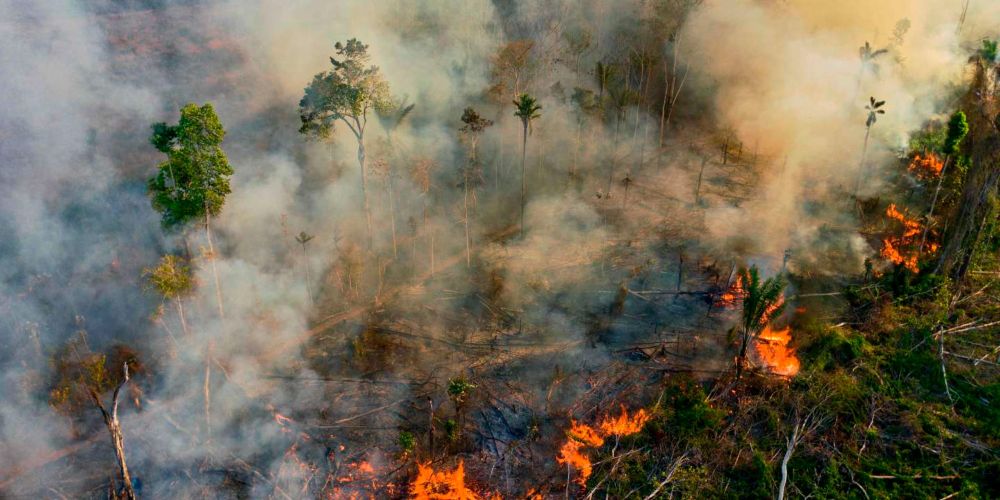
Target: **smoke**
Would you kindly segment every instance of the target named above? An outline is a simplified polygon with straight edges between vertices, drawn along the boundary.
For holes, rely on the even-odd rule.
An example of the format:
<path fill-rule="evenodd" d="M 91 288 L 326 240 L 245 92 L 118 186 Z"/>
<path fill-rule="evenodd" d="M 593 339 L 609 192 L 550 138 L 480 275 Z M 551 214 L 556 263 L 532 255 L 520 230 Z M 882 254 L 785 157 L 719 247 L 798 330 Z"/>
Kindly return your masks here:
<path fill-rule="evenodd" d="M 696 299 L 661 304 L 614 299 L 628 287 L 696 287 L 700 276 L 674 274 L 675 249 L 706 255 L 703 260 L 759 259 L 773 264 L 790 247 L 800 267 L 846 255 L 839 268 L 853 269 L 870 251 L 846 202 L 859 179 L 868 95 L 889 102 L 871 131 L 863 196 L 883 192 L 882 175 L 923 122 L 949 112 L 969 51 L 1000 22 L 1000 8 L 974 1 L 961 28 L 955 2 L 705 2 L 686 12 L 686 2 L 518 2 L 358 1 L 60 2 L 2 2 L 0 28 L 0 174 L 0 339 L 10 348 L 0 356 L 0 471 L 0 492 L 25 495 L 42 490 L 48 473 L 68 469 L 79 474 L 52 487 L 72 497 L 100 486 L 112 456 L 94 410 L 74 421 L 85 436 L 100 435 L 99 444 L 72 452 L 95 460 L 52 460 L 74 442 L 70 421 L 47 405 L 52 355 L 83 329 L 94 352 L 118 343 L 133 345 L 151 368 L 140 406 L 122 404 L 129 463 L 151 496 L 202 495 L 232 478 L 209 470 L 191 481 L 184 472 L 194 464 L 247 464 L 274 477 L 286 462 L 290 439 L 304 455 L 323 463 L 333 442 L 372 447 L 389 456 L 398 430 L 415 426 L 403 412 L 372 412 L 373 431 L 323 430 L 312 423 L 321 410 L 327 420 L 349 419 L 397 401 L 443 400 L 439 386 L 475 363 L 484 374 L 492 356 L 469 352 L 526 334 L 558 346 L 567 361 L 601 366 L 614 358 L 595 341 L 622 342 L 645 335 L 651 323 L 695 324 Z M 161 157 L 147 144 L 150 123 L 175 120 L 181 104 L 212 101 L 228 131 L 224 147 L 234 168 L 233 191 L 213 228 L 225 318 L 217 315 L 215 281 L 202 229 L 164 234 L 144 190 Z M 332 143 L 308 141 L 298 133 L 297 103 L 313 75 L 328 68 L 334 41 L 362 39 L 396 95 L 417 105 L 390 141 L 373 115 L 366 133 L 375 234 L 374 248 L 367 252 L 355 138 L 340 129 Z M 159 299 L 145 289 L 141 272 L 171 251 L 194 256 L 199 287 L 187 304 L 192 337 L 183 338 L 170 303 L 160 321 L 150 321 Z M 501 45 L 531 39 L 529 62 L 517 78 L 518 89 L 539 97 L 543 109 L 526 140 L 524 238 L 519 238 L 522 124 L 512 113 L 513 87 L 495 87 L 494 62 Z M 603 93 L 634 96 L 620 107 L 582 111 L 571 98 L 576 87 L 602 93 L 592 71 L 597 62 L 612 65 L 629 80 Z M 457 131 L 466 105 L 497 122 L 483 135 L 470 196 L 463 190 L 470 146 Z M 686 78 L 670 123 L 660 114 L 668 74 Z M 420 381 L 379 390 L 348 385 L 360 375 Z M 551 371 L 551 359 L 523 361 L 524 380 L 543 381 Z M 863 69 L 857 50 L 866 40 L 890 51 Z M 206 366 L 211 374 L 211 441 L 202 400 Z M 719 145 L 739 147 L 741 157 L 723 166 Z M 421 347 L 411 349 L 378 328 L 404 333 Z M 444 353 L 440 345 L 464 345 L 463 355 Z M 472 254 L 466 265 L 466 208 Z M 302 231 L 315 237 L 304 245 L 294 239 Z M 275 414 L 287 415 L 294 424 L 275 422 Z"/>
<path fill-rule="evenodd" d="M 721 239 L 752 236 L 760 251 L 775 256 L 791 246 L 809 253 L 832 225 L 852 225 L 840 200 L 849 199 L 860 177 L 861 195 L 871 196 L 884 190 L 880 169 L 893 166 L 893 158 L 906 150 L 909 134 L 928 120 L 951 112 L 955 100 L 952 91 L 961 81 L 970 43 L 976 37 L 968 26 L 958 29 L 959 7 L 949 2 L 794 2 L 706 2 L 688 21 L 681 36 L 696 60 L 700 85 L 715 88 L 711 112 L 743 142 L 771 157 L 757 198 L 738 210 L 723 208 L 707 216 L 711 233 Z M 886 112 L 872 128 L 866 164 L 870 170 L 861 171 L 868 97 L 887 101 Z M 848 268 L 858 269 L 866 253 L 863 241 L 855 236 L 847 236 Z M 863 67 L 857 49 L 867 40 L 874 50 L 888 50 Z"/>

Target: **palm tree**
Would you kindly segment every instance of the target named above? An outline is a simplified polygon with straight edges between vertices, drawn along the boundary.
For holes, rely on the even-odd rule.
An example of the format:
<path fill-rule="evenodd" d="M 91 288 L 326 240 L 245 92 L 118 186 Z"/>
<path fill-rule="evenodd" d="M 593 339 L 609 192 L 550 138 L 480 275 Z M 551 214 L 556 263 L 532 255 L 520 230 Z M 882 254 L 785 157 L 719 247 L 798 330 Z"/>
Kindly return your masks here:
<path fill-rule="evenodd" d="M 537 102 L 535 98 L 526 93 L 522 93 L 517 100 L 513 101 L 516 108 L 514 115 L 521 119 L 523 127 L 521 192 L 520 201 L 520 236 L 523 237 L 524 229 L 524 219 L 526 186 L 525 170 L 526 158 L 526 144 L 532 120 L 540 117 L 539 110 L 543 108 Z"/>
<path fill-rule="evenodd" d="M 861 62 L 861 68 L 856 86 L 855 99 L 860 91 L 862 82 L 866 71 L 870 69 L 873 74 L 878 75 L 879 71 L 879 66 L 874 62 L 877 58 L 890 52 L 886 48 L 874 50 L 867 40 L 864 45 L 859 48 L 859 55 Z"/>
<path fill-rule="evenodd" d="M 877 121 L 877 114 L 885 114 L 885 110 L 880 109 L 887 101 L 876 101 L 875 97 L 870 97 L 870 101 L 865 108 L 868 112 L 868 116 L 866 122 L 866 131 L 861 159 L 860 166 L 860 171 L 854 195 L 857 199 L 866 171 L 866 158 L 871 128 Z"/>
<path fill-rule="evenodd" d="M 765 328 L 771 319 L 780 316 L 784 307 L 783 294 L 786 283 L 781 275 L 761 281 L 758 268 L 753 266 L 749 269 L 744 269 L 740 274 L 740 279 L 744 286 L 745 294 L 739 331 L 741 338 L 741 344 L 737 364 L 736 379 L 739 380 L 746 363 L 746 356 L 750 342 L 758 337 Z"/>
<path fill-rule="evenodd" d="M 303 261 L 304 275 L 306 283 L 307 291 L 311 303 L 315 305 L 315 300 L 311 288 L 311 276 L 307 249 L 306 247 L 307 243 L 314 239 L 314 235 L 311 235 L 302 230 L 295 238 L 297 242 L 301 245 L 303 254 Z"/>

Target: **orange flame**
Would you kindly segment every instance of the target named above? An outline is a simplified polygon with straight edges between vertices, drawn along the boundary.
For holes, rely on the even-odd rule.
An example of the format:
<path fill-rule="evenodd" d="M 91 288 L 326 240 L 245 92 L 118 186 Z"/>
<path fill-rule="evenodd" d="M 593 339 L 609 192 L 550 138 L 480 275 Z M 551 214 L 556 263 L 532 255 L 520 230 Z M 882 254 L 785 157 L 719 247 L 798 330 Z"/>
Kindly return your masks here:
<path fill-rule="evenodd" d="M 596 428 L 572 420 L 567 439 L 556 458 L 557 463 L 566 465 L 580 471 L 575 481 L 583 487 L 594 470 L 592 463 L 584 448 L 596 448 L 602 446 L 607 436 L 625 436 L 639 433 L 651 417 L 643 408 L 630 417 L 626 408 L 622 404 L 622 414 L 617 417 L 605 416 Z"/>
<path fill-rule="evenodd" d="M 645 424 L 651 417 L 644 409 L 640 409 L 635 415 L 630 418 L 624 405 L 622 405 L 622 414 L 618 417 L 607 417 L 601 422 L 600 427 L 605 435 L 615 435 L 622 436 L 634 434 L 640 432 Z"/>
<path fill-rule="evenodd" d="M 454 471 L 435 471 L 429 463 L 418 465 L 418 473 L 411 486 L 411 497 L 418 500 L 478 500 L 482 498 L 465 485 L 464 463 L 460 461 Z"/>
<path fill-rule="evenodd" d="M 887 207 L 886 216 L 890 219 L 899 222 L 903 228 L 902 234 L 895 236 L 888 236 L 882 239 L 883 246 L 881 252 L 882 257 L 897 265 L 902 265 L 914 273 L 918 272 L 919 249 L 906 250 L 905 247 L 913 247 L 917 237 L 922 231 L 921 224 L 917 221 L 909 218 L 902 212 L 897 209 L 895 204 L 891 204 Z M 938 247 L 937 243 L 928 243 L 926 248 L 932 253 L 937 251 Z"/>
<path fill-rule="evenodd" d="M 758 337 L 755 347 L 762 360 L 772 373 L 788 377 L 793 376 L 799 372 L 800 362 L 795 354 L 794 349 L 788 347 L 791 337 L 791 328 L 773 329 L 768 325 Z"/>
<path fill-rule="evenodd" d="M 931 153 L 925 156 L 916 155 L 912 160 L 908 166 L 908 170 L 915 175 L 922 178 L 934 178 L 941 174 L 944 164 L 935 154 Z"/>
<path fill-rule="evenodd" d="M 721 305 L 728 307 L 735 306 L 736 302 L 743 299 L 746 295 L 746 292 L 742 280 L 742 276 L 737 275 L 736 279 L 729 288 L 729 289 L 722 293 L 719 298 Z"/>

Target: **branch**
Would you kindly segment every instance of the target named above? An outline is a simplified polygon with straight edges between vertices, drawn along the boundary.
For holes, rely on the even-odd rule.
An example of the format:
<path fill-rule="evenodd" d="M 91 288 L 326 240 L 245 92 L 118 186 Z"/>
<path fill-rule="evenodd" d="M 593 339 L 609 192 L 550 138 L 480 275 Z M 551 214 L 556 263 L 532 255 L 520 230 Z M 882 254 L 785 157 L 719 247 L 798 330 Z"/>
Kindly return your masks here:
<path fill-rule="evenodd" d="M 129 373 L 127 362 L 123 364 L 123 369 L 124 377 L 122 381 L 115 389 L 113 393 L 112 402 L 112 411 L 111 415 L 114 420 L 117 420 L 117 414 L 119 399 L 119 394 L 122 387 L 128 382 L 130 378 Z"/>

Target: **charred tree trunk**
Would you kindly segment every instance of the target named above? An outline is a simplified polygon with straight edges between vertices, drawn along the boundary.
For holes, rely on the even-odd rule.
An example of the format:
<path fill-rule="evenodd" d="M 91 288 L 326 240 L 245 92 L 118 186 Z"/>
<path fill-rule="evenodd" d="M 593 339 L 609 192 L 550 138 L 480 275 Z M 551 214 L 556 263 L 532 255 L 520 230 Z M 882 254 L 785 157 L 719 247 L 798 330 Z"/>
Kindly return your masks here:
<path fill-rule="evenodd" d="M 176 308 L 179 318 L 183 333 L 186 337 L 190 337 L 190 332 L 187 325 L 185 311 L 184 313 L 183 302 L 180 297 L 176 297 L 174 300 Z"/>
<path fill-rule="evenodd" d="M 126 461 L 123 432 L 118 416 L 118 407 L 120 391 L 129 380 L 128 365 L 124 364 L 124 379 L 113 391 L 111 410 L 110 412 L 106 409 L 96 391 L 91 390 L 91 396 L 101 413 L 105 424 L 111 436 L 122 481 L 124 498 L 128 500 L 135 500 L 136 496 Z"/>

